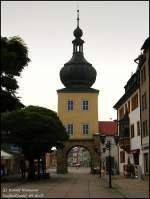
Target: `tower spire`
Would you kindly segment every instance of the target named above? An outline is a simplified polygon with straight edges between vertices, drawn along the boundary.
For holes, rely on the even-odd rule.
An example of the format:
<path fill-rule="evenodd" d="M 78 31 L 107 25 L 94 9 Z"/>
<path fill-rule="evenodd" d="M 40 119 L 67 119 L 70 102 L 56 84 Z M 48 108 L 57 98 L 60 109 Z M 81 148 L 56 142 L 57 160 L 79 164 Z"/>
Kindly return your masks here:
<path fill-rule="evenodd" d="M 60 71 L 60 78 L 65 87 L 70 89 L 83 88 L 89 89 L 94 83 L 96 79 L 96 71 L 92 66 L 84 57 L 83 48 L 84 40 L 81 39 L 83 32 L 81 28 L 79 26 L 79 8 L 76 9 L 77 17 L 77 26 L 75 30 L 74 29 L 73 34 L 75 37 L 73 41 L 72 40 L 73 48 L 73 55 L 71 59 L 66 63 L 65 63 L 63 68 Z"/>
<path fill-rule="evenodd" d="M 79 7 L 77 7 L 77 27 L 79 27 Z"/>

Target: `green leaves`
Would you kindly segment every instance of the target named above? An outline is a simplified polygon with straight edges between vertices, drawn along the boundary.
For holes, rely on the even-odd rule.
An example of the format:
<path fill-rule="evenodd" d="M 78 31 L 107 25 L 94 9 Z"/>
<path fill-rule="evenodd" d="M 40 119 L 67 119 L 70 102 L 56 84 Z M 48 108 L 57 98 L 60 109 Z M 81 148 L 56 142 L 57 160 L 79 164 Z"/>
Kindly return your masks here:
<path fill-rule="evenodd" d="M 1 40 L 1 58 L 2 72 L 15 76 L 20 76 L 20 74 L 24 68 L 29 62 L 30 60 L 28 57 L 28 49 L 26 45 L 22 39 L 18 36 L 14 36 L 16 37 L 10 37 L 9 39 L 5 37 L 2 37 Z"/>
<path fill-rule="evenodd" d="M 14 77 L 8 76 L 2 76 L 1 79 L 2 84 L 0 85 L 5 88 L 6 88 L 7 91 L 12 92 L 16 90 L 19 86 L 18 85 L 16 79 L 12 78 Z"/>
<path fill-rule="evenodd" d="M 23 108 L 24 106 L 19 100 L 19 99 L 14 96 L 13 93 L 8 92 L 3 90 L 1 90 L 1 112 L 3 112 L 15 110 L 19 108 Z"/>
<path fill-rule="evenodd" d="M 1 96 L 3 104 L 3 109 L 2 107 L 1 112 L 4 112 L 8 110 L 10 111 L 20 107 L 20 103 L 18 98 L 15 95 L 15 93 L 18 88 L 19 87 L 17 83 L 16 76 L 20 76 L 21 73 L 25 66 L 29 63 L 30 59 L 28 57 L 28 49 L 26 45 L 22 39 L 18 36 L 14 36 L 16 37 L 11 37 L 9 38 L 5 37 L 1 37 L 1 90 L 6 92 Z"/>
<path fill-rule="evenodd" d="M 51 146 L 60 145 L 60 143 L 68 139 L 68 136 L 66 131 L 63 125 L 59 119 L 56 113 L 48 109 L 42 107 L 36 106 L 29 106 L 22 109 L 15 111 L 4 113 L 2 115 L 1 122 L 3 131 L 8 131 L 10 132 L 10 136 L 14 136 L 12 137 L 17 140 L 19 139 L 21 144 L 23 148 L 24 153 L 28 154 L 32 153 L 33 154 L 41 153 L 44 152 L 49 151 Z"/>

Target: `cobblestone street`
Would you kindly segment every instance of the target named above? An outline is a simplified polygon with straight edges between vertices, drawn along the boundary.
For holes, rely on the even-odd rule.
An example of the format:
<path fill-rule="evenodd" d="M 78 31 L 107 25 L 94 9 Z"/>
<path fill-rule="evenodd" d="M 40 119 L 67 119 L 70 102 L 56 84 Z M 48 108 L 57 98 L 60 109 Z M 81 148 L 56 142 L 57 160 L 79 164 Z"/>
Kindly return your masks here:
<path fill-rule="evenodd" d="M 148 181 L 144 181 L 135 179 L 127 179 L 119 177 L 115 177 L 112 182 L 112 189 L 108 188 L 108 182 L 106 178 L 99 178 L 99 176 L 90 174 L 90 170 L 87 168 L 78 168 L 80 169 L 72 168 L 74 169 L 69 169 L 69 173 L 64 175 L 62 174 L 58 174 L 53 170 L 51 170 L 51 178 L 47 180 L 43 180 L 32 182 L 28 182 L 26 181 L 21 184 L 16 182 L 17 183 L 2 183 L 1 190 L 1 197 L 4 198 L 11 197 L 16 198 L 20 197 L 21 198 L 149 198 L 149 186 Z"/>

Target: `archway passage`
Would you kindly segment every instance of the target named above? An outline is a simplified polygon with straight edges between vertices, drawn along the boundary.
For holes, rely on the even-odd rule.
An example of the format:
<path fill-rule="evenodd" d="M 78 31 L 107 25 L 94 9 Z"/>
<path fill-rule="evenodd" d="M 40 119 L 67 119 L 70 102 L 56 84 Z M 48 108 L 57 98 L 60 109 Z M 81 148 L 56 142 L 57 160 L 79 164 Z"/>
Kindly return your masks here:
<path fill-rule="evenodd" d="M 71 173 L 90 173 L 91 159 L 91 155 L 87 148 L 86 148 L 82 146 L 76 146 L 72 148 L 71 148 L 69 152 L 68 150 L 67 158 L 68 172 Z"/>
<path fill-rule="evenodd" d="M 89 162 L 90 172 L 93 173 L 94 169 L 95 168 L 99 167 L 100 163 L 100 156 L 95 152 L 94 147 L 94 140 L 92 139 L 77 140 L 73 139 L 74 140 L 70 140 L 64 143 L 65 147 L 62 149 L 57 150 L 57 173 L 62 173 L 60 174 L 68 173 L 68 166 L 70 166 L 68 160 L 69 154 L 73 148 L 77 147 L 79 148 L 83 148 L 85 150 L 89 157 L 89 159 L 88 161 L 82 162 L 82 164 L 86 165 L 86 163 L 85 162 Z M 79 162 L 76 163 L 79 164 Z"/>

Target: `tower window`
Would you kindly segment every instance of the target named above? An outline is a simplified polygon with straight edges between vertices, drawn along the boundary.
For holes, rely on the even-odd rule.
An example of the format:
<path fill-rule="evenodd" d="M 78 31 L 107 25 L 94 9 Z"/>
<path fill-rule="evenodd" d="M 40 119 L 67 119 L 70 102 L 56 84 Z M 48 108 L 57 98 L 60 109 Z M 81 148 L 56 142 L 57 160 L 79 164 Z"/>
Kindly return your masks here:
<path fill-rule="evenodd" d="M 82 124 L 82 133 L 83 135 L 87 135 L 89 132 L 89 125 L 87 124 Z"/>
<path fill-rule="evenodd" d="M 71 135 L 72 136 L 74 132 L 74 128 L 73 124 L 68 124 L 66 129 L 68 133 L 68 135 Z"/>
<path fill-rule="evenodd" d="M 85 111 L 89 110 L 89 104 L 88 100 L 83 100 L 82 103 L 82 110 Z"/>
<path fill-rule="evenodd" d="M 73 109 L 73 100 L 68 100 L 67 103 L 67 109 L 68 111 L 72 111 Z"/>

